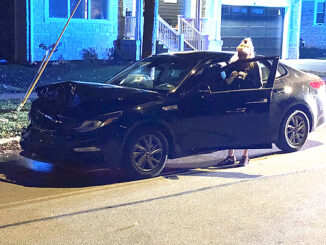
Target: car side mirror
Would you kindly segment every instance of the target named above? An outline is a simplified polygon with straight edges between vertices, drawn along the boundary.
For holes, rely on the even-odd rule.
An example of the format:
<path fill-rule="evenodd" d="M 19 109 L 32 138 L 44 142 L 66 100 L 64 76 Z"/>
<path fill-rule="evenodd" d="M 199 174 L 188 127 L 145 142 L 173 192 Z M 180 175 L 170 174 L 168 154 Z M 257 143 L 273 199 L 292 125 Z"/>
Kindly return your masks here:
<path fill-rule="evenodd" d="M 206 83 L 200 83 L 197 85 L 198 91 L 198 92 L 203 93 L 211 93 L 211 89 L 209 85 Z"/>

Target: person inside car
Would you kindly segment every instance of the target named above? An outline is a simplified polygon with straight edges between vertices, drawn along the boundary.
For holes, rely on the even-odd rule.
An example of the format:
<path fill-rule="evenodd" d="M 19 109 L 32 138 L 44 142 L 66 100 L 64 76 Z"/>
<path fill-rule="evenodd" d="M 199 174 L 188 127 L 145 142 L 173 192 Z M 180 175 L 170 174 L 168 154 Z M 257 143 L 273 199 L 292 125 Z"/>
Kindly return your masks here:
<path fill-rule="evenodd" d="M 259 67 L 257 62 L 240 62 L 239 64 L 231 69 L 225 80 L 229 89 L 235 90 L 238 89 L 258 88 L 262 87 L 260 71 Z M 229 63 L 231 64 L 238 61 L 249 59 L 255 57 L 253 44 L 251 38 L 244 38 L 240 44 L 237 48 L 237 53 L 233 56 L 231 58 Z M 223 161 L 218 163 L 217 166 L 231 165 L 235 164 L 236 160 L 234 153 L 234 149 L 229 149 L 228 155 Z M 244 166 L 249 164 L 248 149 L 244 149 L 243 154 L 239 162 L 239 166 Z"/>

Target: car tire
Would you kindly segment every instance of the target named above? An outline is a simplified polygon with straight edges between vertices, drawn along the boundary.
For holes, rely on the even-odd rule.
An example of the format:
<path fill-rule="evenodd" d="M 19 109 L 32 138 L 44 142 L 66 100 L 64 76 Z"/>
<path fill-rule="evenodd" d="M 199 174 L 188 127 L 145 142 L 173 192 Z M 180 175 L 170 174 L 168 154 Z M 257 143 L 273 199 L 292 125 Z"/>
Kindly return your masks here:
<path fill-rule="evenodd" d="M 164 167 L 165 167 L 168 154 L 168 143 L 166 137 L 160 131 L 153 129 L 144 129 L 137 131 L 130 136 L 126 144 L 124 152 L 123 165 L 128 174 L 132 178 L 147 178 L 154 177 L 160 174 Z"/>
<path fill-rule="evenodd" d="M 294 110 L 296 111 L 291 111 L 287 113 L 281 124 L 279 134 L 278 141 L 275 145 L 284 152 L 294 152 L 300 150 L 305 143 L 307 139 L 309 132 L 310 127 L 309 125 L 309 121 L 307 116 L 304 112 L 299 110 Z"/>

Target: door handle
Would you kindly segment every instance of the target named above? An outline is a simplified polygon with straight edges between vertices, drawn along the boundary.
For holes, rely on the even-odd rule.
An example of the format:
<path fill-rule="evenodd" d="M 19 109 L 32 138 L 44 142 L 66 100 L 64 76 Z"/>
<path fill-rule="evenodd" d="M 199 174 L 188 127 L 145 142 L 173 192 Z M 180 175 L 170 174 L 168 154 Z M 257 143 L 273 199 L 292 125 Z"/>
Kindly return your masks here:
<path fill-rule="evenodd" d="M 231 111 L 227 111 L 225 112 L 229 114 L 232 113 L 242 113 L 246 112 L 247 108 L 236 108 L 236 110 Z"/>
<path fill-rule="evenodd" d="M 261 100 L 255 101 L 244 102 L 246 103 L 244 104 L 257 104 L 268 103 L 268 99 L 266 98 Z"/>

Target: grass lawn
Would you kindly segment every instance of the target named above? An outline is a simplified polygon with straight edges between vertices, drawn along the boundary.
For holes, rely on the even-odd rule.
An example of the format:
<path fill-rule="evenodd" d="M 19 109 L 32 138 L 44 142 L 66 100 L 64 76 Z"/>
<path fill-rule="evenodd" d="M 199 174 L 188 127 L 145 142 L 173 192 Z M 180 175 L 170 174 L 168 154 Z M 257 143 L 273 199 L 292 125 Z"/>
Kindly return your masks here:
<path fill-rule="evenodd" d="M 0 139 L 8 138 L 13 137 L 20 136 L 21 129 L 24 127 L 27 127 L 28 123 L 28 112 L 30 109 L 31 101 L 27 101 L 27 102 L 24 107 L 20 112 L 17 117 L 17 120 L 15 117 L 17 108 L 20 103 L 20 100 L 8 100 L 6 101 L 0 101 Z"/>
<path fill-rule="evenodd" d="M 37 86 L 59 82 L 73 80 L 79 81 L 102 82 L 107 80 L 113 75 L 125 67 L 125 65 L 113 65 L 101 60 L 94 60 L 92 61 L 69 61 L 66 63 L 59 64 L 53 63 L 49 63 L 41 77 L 37 85 Z M 8 64 L 0 65 L 0 93 L 26 92 L 39 68 L 40 64 L 39 63 L 34 65 L 24 65 Z"/>

